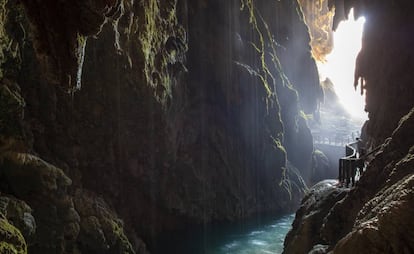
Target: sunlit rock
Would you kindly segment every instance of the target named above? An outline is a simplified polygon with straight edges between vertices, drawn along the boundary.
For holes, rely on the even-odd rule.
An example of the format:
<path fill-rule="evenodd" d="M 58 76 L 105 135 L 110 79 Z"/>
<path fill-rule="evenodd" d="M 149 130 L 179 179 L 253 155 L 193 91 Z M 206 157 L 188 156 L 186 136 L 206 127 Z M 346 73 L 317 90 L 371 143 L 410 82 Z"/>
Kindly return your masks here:
<path fill-rule="evenodd" d="M 324 61 L 326 55 L 332 51 L 334 45 L 333 40 L 333 34 L 332 27 L 333 23 L 334 11 L 328 5 L 329 0 L 315 0 L 311 1 L 307 0 L 299 0 L 300 4 L 303 11 L 305 20 L 308 27 L 311 38 L 311 46 L 313 55 L 317 61 Z"/>

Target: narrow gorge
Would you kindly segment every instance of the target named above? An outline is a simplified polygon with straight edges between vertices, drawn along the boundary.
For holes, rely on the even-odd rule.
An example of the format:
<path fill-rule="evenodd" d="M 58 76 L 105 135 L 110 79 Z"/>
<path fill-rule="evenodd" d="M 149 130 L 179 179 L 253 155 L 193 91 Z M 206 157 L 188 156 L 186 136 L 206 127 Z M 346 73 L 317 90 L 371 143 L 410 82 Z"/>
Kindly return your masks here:
<path fill-rule="evenodd" d="M 412 160 L 414 106 L 411 69 L 414 59 L 411 11 L 414 7 L 409 1 L 327 0 L 162 0 L 0 0 L 0 253 L 184 253 L 172 247 L 167 250 L 166 236 L 180 245 L 198 237 L 205 240 L 207 229 L 237 223 L 270 222 L 261 237 L 273 238 L 272 225 L 283 225 L 283 234 L 296 211 L 296 217 L 284 243 L 284 253 L 414 253 L 413 226 L 409 217 L 414 210 Z M 314 127 L 319 124 L 324 111 L 339 118 L 347 115 L 328 81 L 320 82 L 317 64 L 333 49 L 332 33 L 340 22 L 346 19 L 352 7 L 356 17 L 365 16 L 362 48 L 356 60 L 355 81 L 366 97 L 366 108 L 369 119 L 360 130 L 367 149 L 379 147 L 356 186 L 342 189 L 335 180 L 318 181 L 337 177 L 336 154 L 320 150 Z M 189 232 L 193 238 L 179 238 L 178 232 Z M 198 253 L 231 253 L 204 249 Z M 260 253 L 241 249 L 234 253 Z"/>

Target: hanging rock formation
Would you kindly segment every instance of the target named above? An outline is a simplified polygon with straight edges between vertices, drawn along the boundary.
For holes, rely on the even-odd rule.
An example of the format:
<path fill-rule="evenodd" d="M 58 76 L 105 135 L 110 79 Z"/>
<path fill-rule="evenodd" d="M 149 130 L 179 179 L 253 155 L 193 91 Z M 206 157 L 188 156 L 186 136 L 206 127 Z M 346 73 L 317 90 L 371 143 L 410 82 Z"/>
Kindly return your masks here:
<path fill-rule="evenodd" d="M 411 34 L 414 29 L 412 13 L 414 6 L 410 1 L 360 1 L 332 1 L 339 16 L 334 19 L 336 24 L 353 7 L 357 17 L 362 14 L 366 19 L 363 36 L 362 48 L 356 61 L 355 81 L 362 85 L 362 91 L 366 92 L 366 109 L 369 114 L 369 120 L 366 126 L 366 138 L 371 149 L 378 145 L 381 145 L 355 188 L 351 189 L 346 196 L 333 203 L 329 201 L 332 191 L 328 189 L 324 194 L 319 193 L 308 198 L 322 197 L 328 201 L 323 204 L 311 205 L 304 201 L 295 219 L 294 228 L 285 242 L 285 253 L 410 253 L 414 251 L 413 231 L 414 225 L 409 217 L 414 211 L 413 174 L 413 150 L 414 140 L 412 134 L 414 119 L 412 75 L 411 71 L 413 64 L 412 38 Z M 312 228 L 307 227 L 310 219 L 304 216 L 309 214 L 318 219 L 312 221 Z M 307 244 L 298 249 L 296 242 L 302 238 Z"/>
<path fill-rule="evenodd" d="M 14 1 L 0 0 L 0 64 L 0 200 L 13 200 L 21 208 L 19 213 L 8 213 L 7 207 L 0 209 L 4 223 L 0 225 L 13 239 L 0 239 L 6 248 L 32 253 L 147 253 L 159 233 L 189 224 L 245 218 L 260 213 L 292 211 L 297 205 L 309 181 L 313 147 L 305 113 L 313 113 L 321 94 L 316 66 L 309 47 L 310 38 L 297 2 L 261 0 L 203 1 L 150 0 L 140 1 L 119 0 L 65 1 Z"/>

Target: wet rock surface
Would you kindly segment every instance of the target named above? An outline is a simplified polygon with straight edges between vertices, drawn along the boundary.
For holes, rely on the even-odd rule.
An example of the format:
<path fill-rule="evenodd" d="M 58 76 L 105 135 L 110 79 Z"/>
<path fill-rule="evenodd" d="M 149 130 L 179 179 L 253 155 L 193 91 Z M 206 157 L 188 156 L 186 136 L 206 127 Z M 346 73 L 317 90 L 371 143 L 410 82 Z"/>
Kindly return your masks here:
<path fill-rule="evenodd" d="M 15 227 L 5 218 L 3 214 L 1 214 L 0 221 L 0 252 L 3 253 L 9 253 L 26 254 L 27 252 L 27 246 L 24 238 L 19 230 Z"/>
<path fill-rule="evenodd" d="M 82 253 L 135 253 L 132 245 L 125 234 L 123 222 L 116 216 L 102 198 L 97 197 L 95 194 L 82 190 L 77 190 L 74 196 L 74 207 L 78 213 L 80 228 L 78 240 L 80 246 L 79 248 Z M 146 253 L 145 244 L 137 242 L 138 246 L 135 246 L 139 253 Z"/>
<path fill-rule="evenodd" d="M 23 201 L 15 198 L 11 196 L 0 196 L 0 213 L 8 220 L 20 230 L 25 239 L 30 239 L 34 234 L 36 230 L 36 223 L 34 218 L 32 214 L 32 209 Z"/>
<path fill-rule="evenodd" d="M 149 250 L 160 232 L 189 224 L 245 218 L 260 213 L 278 213 L 292 211 L 298 204 L 309 181 L 313 147 L 311 134 L 302 110 L 312 114 L 321 94 L 315 62 L 310 53 L 308 33 L 296 1 L 245 0 L 241 1 L 157 1 L 14 1 L 0 0 L 0 32 L 3 39 L 0 43 L 0 177 L 0 191 L 28 205 L 22 214 L 10 219 L 26 239 L 29 253 L 147 253 L 147 241 Z M 275 11 L 281 17 L 277 20 L 273 19 Z"/>
<path fill-rule="evenodd" d="M 284 246 L 284 253 L 307 253 L 311 251 L 314 251 L 310 253 L 319 253 L 326 248 L 320 245 L 326 244 L 325 240 L 321 238 L 321 226 L 334 205 L 345 197 L 349 190 L 347 189 L 338 187 L 338 183 L 337 180 L 325 180 L 318 183 L 311 188 L 302 200 L 301 206 L 296 213 L 296 216 L 292 226 L 293 226 L 292 230 L 286 235 Z"/>

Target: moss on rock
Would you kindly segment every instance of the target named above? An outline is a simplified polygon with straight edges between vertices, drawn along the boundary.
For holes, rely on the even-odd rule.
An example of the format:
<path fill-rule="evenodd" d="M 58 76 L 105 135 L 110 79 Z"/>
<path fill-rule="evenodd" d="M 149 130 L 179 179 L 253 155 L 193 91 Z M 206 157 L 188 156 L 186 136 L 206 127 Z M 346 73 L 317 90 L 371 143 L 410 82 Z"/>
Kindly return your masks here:
<path fill-rule="evenodd" d="M 7 152 L 0 159 L 2 169 L 0 173 L 6 179 L 7 179 L 12 192 L 21 197 L 27 197 L 36 193 L 40 193 L 48 196 L 50 192 L 60 191 L 60 189 L 64 190 L 67 186 L 71 185 L 71 180 L 64 174 L 62 170 L 31 154 Z M 30 182 L 26 180 L 30 178 Z"/>
<path fill-rule="evenodd" d="M 126 236 L 122 222 L 108 206 L 103 199 L 88 191 L 80 189 L 76 191 L 74 200 L 75 206 L 81 218 L 80 225 L 80 232 L 78 240 L 82 252 L 89 253 L 135 253 L 131 244 Z"/>
<path fill-rule="evenodd" d="M 2 215 L 0 219 L 0 253 L 9 254 L 23 254 L 27 253 L 27 247 L 26 242 L 20 231 L 6 220 Z"/>
<path fill-rule="evenodd" d="M 154 88 L 154 96 L 164 105 L 172 95 L 172 89 L 173 83 L 170 71 L 171 67 L 178 64 L 184 72 L 186 69 L 183 64 L 184 58 L 183 54 L 187 51 L 186 37 L 186 33 L 183 27 L 179 25 L 176 13 L 176 3 L 173 1 L 167 1 L 170 3 L 164 3 L 158 0 L 151 0 L 147 1 L 143 1 L 141 8 L 145 22 L 139 22 L 142 26 L 138 35 L 142 57 L 145 59 L 143 69 L 145 80 L 150 86 Z"/>
<path fill-rule="evenodd" d="M 24 237 L 27 239 L 33 236 L 35 232 L 36 228 L 36 223 L 34 218 L 32 215 L 32 210 L 26 202 L 17 199 L 11 196 L 7 196 L 1 195 L 0 198 L 0 213 L 4 215 L 7 220 L 9 221 L 20 230 Z"/>
<path fill-rule="evenodd" d="M 13 152 L 6 152 L 0 155 L 0 177 L 3 179 L 0 186 L 1 190 L 11 194 L 27 202 L 33 209 L 33 216 L 36 221 L 36 232 L 30 245 L 30 253 L 61 253 L 70 249 L 79 232 L 79 217 L 73 208 L 73 204 L 71 198 L 67 193 L 67 187 L 71 184 L 71 180 L 64 174 L 62 170 L 48 163 L 36 156 L 30 154 Z"/>

